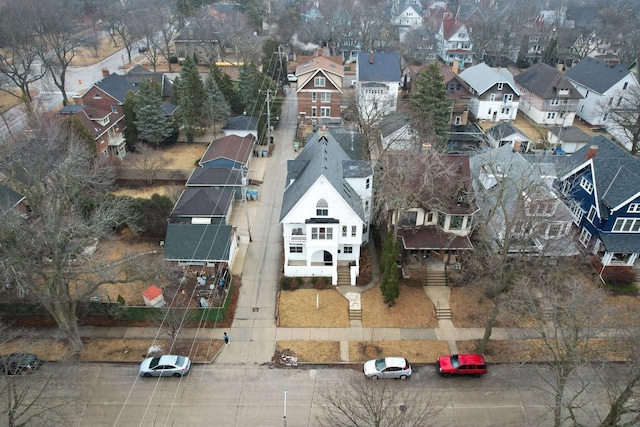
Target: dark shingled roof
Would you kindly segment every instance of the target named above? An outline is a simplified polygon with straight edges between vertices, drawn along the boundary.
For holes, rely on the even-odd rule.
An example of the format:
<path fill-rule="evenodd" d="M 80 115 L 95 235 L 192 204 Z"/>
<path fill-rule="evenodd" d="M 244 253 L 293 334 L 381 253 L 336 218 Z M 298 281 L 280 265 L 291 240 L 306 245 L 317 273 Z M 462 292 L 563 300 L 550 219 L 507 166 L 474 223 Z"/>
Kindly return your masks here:
<path fill-rule="evenodd" d="M 401 71 L 400 56 L 398 52 L 373 52 L 373 64 L 370 63 L 370 52 L 362 51 L 358 53 L 357 61 L 358 67 L 358 78 L 360 82 L 400 82 L 401 78 Z"/>
<path fill-rule="evenodd" d="M 11 208 L 15 206 L 24 199 L 24 197 L 10 188 L 4 185 L 0 184 L 0 205 L 3 209 L 7 209 Z"/>
<path fill-rule="evenodd" d="M 209 188 L 189 188 L 183 191 L 170 216 L 207 217 L 222 217 L 226 215 L 234 198 L 234 190 L 228 190 Z"/>
<path fill-rule="evenodd" d="M 105 78 L 93 84 L 121 103 L 124 103 L 126 95 L 129 91 L 137 92 L 138 88 L 134 85 L 128 82 L 124 76 L 114 73 L 113 73 Z"/>
<path fill-rule="evenodd" d="M 598 194 L 601 212 L 605 209 L 615 208 L 633 197 L 637 197 L 640 193 L 640 160 L 631 155 L 604 136 L 599 135 L 594 137 L 592 141 L 570 156 L 563 156 L 566 170 L 572 170 L 584 164 L 587 151 L 593 144 L 598 147 L 597 154 L 592 158 L 595 183 Z"/>
<path fill-rule="evenodd" d="M 254 146 L 256 141 L 254 135 L 249 135 L 242 137 L 235 135 L 228 135 L 212 142 L 207 149 L 200 162 L 201 165 L 216 159 L 224 158 L 247 165 Z"/>
<path fill-rule="evenodd" d="M 257 130 L 258 126 L 258 119 L 251 116 L 242 115 L 229 118 L 226 124 L 223 128 L 225 130 L 242 130 L 244 131 Z"/>
<path fill-rule="evenodd" d="M 576 126 L 562 127 L 559 126 L 549 127 L 547 130 L 556 136 L 560 136 L 562 141 L 567 143 L 582 142 L 589 142 L 593 137 Z"/>
<path fill-rule="evenodd" d="M 303 149 L 294 160 L 289 160 L 287 164 L 287 185 L 285 189 L 280 216 L 280 222 L 307 192 L 320 176 L 324 176 L 359 217 L 364 221 L 364 212 L 360 197 L 345 179 L 364 177 L 372 175 L 371 165 L 363 161 L 350 159 L 331 134 L 321 136 L 316 132 L 313 138 L 309 140 Z"/>
<path fill-rule="evenodd" d="M 543 63 L 537 63 L 514 77 L 515 82 L 543 99 L 582 99 L 583 97 L 578 92 L 573 85 L 561 72 L 547 64 Z M 558 89 L 569 89 L 569 95 L 559 95 Z"/>
<path fill-rule="evenodd" d="M 232 226 L 222 225 L 218 224 L 214 225 L 184 224 L 168 224 L 164 248 L 164 259 L 171 261 L 200 262 L 211 262 L 215 261 L 224 262 L 230 262 L 230 244 L 232 233 Z"/>
<path fill-rule="evenodd" d="M 605 93 L 609 89 L 622 79 L 628 75 L 631 71 L 619 65 L 613 66 L 605 62 L 589 57 L 584 57 L 578 64 L 573 66 L 565 75 L 567 78 L 601 94 Z"/>
<path fill-rule="evenodd" d="M 218 186 L 222 185 L 227 186 L 242 186 L 242 172 L 236 169 L 224 168 L 195 168 L 192 172 L 186 183 L 186 186 Z"/>
<path fill-rule="evenodd" d="M 503 138 L 514 134 L 518 134 L 522 135 L 523 141 L 529 141 L 529 138 L 520 130 L 511 124 L 509 123 L 503 122 L 496 125 L 489 129 L 486 133 L 491 136 L 497 141 Z"/>

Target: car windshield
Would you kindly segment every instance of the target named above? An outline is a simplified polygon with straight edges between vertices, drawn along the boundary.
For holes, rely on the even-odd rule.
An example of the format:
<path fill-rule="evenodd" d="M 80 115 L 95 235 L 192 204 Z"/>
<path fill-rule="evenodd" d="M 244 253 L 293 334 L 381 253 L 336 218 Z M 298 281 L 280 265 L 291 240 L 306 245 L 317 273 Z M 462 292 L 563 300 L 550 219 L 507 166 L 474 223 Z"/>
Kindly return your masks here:
<path fill-rule="evenodd" d="M 161 357 L 154 357 L 150 362 L 149 366 L 152 368 L 157 366 L 159 364 L 160 358 Z"/>
<path fill-rule="evenodd" d="M 185 358 L 182 356 L 177 356 L 176 362 L 176 366 L 183 366 L 185 363 Z"/>
<path fill-rule="evenodd" d="M 458 368 L 460 366 L 460 362 L 458 356 L 459 355 L 452 355 L 451 358 L 451 363 L 454 368 Z"/>
<path fill-rule="evenodd" d="M 380 371 L 384 370 L 386 367 L 385 359 L 384 358 L 380 358 L 376 360 L 375 365 L 377 370 Z"/>

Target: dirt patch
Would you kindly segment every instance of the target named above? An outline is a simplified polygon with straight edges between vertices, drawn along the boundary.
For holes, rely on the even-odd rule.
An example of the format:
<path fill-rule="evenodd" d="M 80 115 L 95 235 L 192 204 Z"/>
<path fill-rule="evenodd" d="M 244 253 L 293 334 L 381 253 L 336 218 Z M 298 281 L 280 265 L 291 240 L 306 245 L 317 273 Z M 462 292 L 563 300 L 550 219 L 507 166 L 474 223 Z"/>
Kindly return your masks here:
<path fill-rule="evenodd" d="M 337 341 L 277 341 L 277 353 L 291 355 L 297 357 L 299 363 L 333 363 L 341 361 L 340 352 L 340 343 Z"/>
<path fill-rule="evenodd" d="M 433 304 L 424 291 L 422 287 L 416 288 L 400 284 L 400 295 L 392 307 L 389 307 L 384 303 L 382 295 L 378 286 L 363 292 L 361 296 L 362 306 L 362 321 L 363 327 L 390 327 L 413 328 L 435 328 L 438 324 Z"/>
<path fill-rule="evenodd" d="M 348 301 L 334 289 L 321 290 L 307 289 L 300 289 L 293 291 L 281 291 L 278 302 L 279 324 L 280 327 L 318 327 L 322 328 L 345 327 L 349 327 L 348 306 Z M 316 301 L 320 302 L 316 310 Z"/>
<path fill-rule="evenodd" d="M 404 340 L 402 341 L 353 341 L 349 342 L 349 355 L 350 361 L 361 363 L 371 359 L 387 356 L 401 356 L 413 363 L 435 363 L 436 358 L 442 355 L 449 354 L 448 346 L 445 341 L 426 341 L 422 340 L 410 341 Z"/>

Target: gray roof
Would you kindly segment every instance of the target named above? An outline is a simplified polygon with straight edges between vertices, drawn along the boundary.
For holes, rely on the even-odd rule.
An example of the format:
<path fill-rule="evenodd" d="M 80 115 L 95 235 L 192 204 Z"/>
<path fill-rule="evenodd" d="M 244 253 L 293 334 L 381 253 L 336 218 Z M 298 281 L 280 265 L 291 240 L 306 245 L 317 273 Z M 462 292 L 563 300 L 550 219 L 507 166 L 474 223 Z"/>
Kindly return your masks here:
<path fill-rule="evenodd" d="M 529 141 L 529 138 L 521 131 L 509 123 L 502 122 L 489 129 L 486 133 L 491 136 L 497 141 L 498 141 L 505 137 L 510 136 L 514 134 L 518 134 L 522 136 L 522 141 Z"/>
<path fill-rule="evenodd" d="M 590 57 L 585 57 L 579 63 L 575 65 L 566 73 L 566 77 L 573 81 L 582 85 L 601 94 L 605 93 L 609 89 L 629 74 L 631 71 L 619 65 L 613 66 L 603 61 Z"/>
<path fill-rule="evenodd" d="M 410 125 L 410 118 L 405 114 L 396 112 L 385 116 L 380 123 L 380 132 L 382 137 L 384 138 L 392 134 L 407 125 Z"/>
<path fill-rule="evenodd" d="M 207 188 L 188 188 L 183 191 L 170 216 L 203 217 L 221 217 L 226 215 L 233 200 L 234 196 L 234 190 Z"/>
<path fill-rule="evenodd" d="M 0 207 L 7 209 L 11 208 L 17 205 L 21 201 L 25 199 L 25 197 L 16 192 L 10 188 L 4 185 L 0 184 Z"/>
<path fill-rule="evenodd" d="M 372 175 L 372 169 L 368 163 L 358 160 L 351 160 L 330 133 L 322 136 L 314 132 L 314 138 L 308 140 L 304 148 L 294 160 L 289 160 L 287 164 L 287 185 L 285 189 L 280 216 L 280 222 L 306 193 L 309 189 L 320 177 L 324 176 L 345 201 L 361 219 L 365 219 L 361 199 L 345 178 L 360 178 Z"/>
<path fill-rule="evenodd" d="M 561 141 L 569 143 L 570 142 L 589 142 L 593 137 L 576 126 L 562 127 L 559 126 L 549 127 L 548 131 L 552 133 L 552 134 L 561 138 Z"/>
<path fill-rule="evenodd" d="M 126 96 L 129 91 L 137 92 L 138 88 L 127 80 L 124 76 L 114 73 L 93 84 L 94 85 L 121 103 L 124 103 Z"/>
<path fill-rule="evenodd" d="M 361 82 L 400 82 L 401 78 L 401 65 L 399 53 L 395 51 L 389 52 L 373 52 L 373 63 L 370 63 L 370 52 L 362 51 L 358 53 L 357 61 L 358 71 L 358 80 Z"/>
<path fill-rule="evenodd" d="M 236 169 L 224 168 L 204 168 L 200 167 L 193 170 L 186 183 L 186 186 L 233 186 L 242 186 L 242 172 Z"/>
<path fill-rule="evenodd" d="M 361 133 L 353 130 L 342 127 L 336 127 L 328 129 L 330 133 L 349 157 L 354 160 L 363 160 L 363 139 Z"/>
<path fill-rule="evenodd" d="M 223 129 L 226 130 L 235 130 L 254 131 L 258 129 L 258 119 L 251 116 L 245 115 L 239 115 L 241 116 L 230 117 L 227 122 Z"/>
<path fill-rule="evenodd" d="M 515 86 L 514 80 L 512 75 L 508 69 L 500 67 L 498 68 L 491 68 L 485 63 L 481 63 L 466 69 L 460 73 L 460 77 L 479 94 L 483 94 L 484 93 L 498 83 L 508 84 L 519 97 L 520 93 Z"/>
<path fill-rule="evenodd" d="M 616 208 L 629 199 L 640 196 L 640 160 L 631 155 L 604 136 L 599 135 L 594 137 L 591 142 L 569 156 L 562 156 L 566 171 L 574 170 L 585 163 L 587 150 L 594 145 L 598 147 L 597 154 L 592 158 L 595 184 L 598 194 L 601 212 L 606 212 L 606 208 Z"/>
<path fill-rule="evenodd" d="M 640 252 L 640 239 L 636 233 L 622 234 L 624 233 L 598 233 L 598 237 L 604 245 L 607 251 L 611 252 L 628 253 L 636 253 Z"/>
<path fill-rule="evenodd" d="M 140 65 L 137 65 L 126 73 L 124 76 L 127 81 L 133 85 L 137 86 L 144 80 L 148 79 L 160 85 L 163 98 L 168 98 L 172 96 L 173 90 L 173 82 L 161 72 L 153 72 Z"/>
<path fill-rule="evenodd" d="M 164 259 L 171 261 L 202 262 L 211 261 L 230 262 L 230 244 L 232 233 L 232 226 L 219 224 L 213 225 L 185 224 L 168 224 L 164 247 Z"/>
<path fill-rule="evenodd" d="M 532 66 L 514 77 L 515 82 L 544 99 L 556 99 L 560 98 L 567 99 L 582 99 L 583 97 L 578 92 L 573 85 L 561 72 L 547 64 L 543 63 L 539 63 Z M 558 89 L 569 89 L 569 95 L 559 95 Z"/>

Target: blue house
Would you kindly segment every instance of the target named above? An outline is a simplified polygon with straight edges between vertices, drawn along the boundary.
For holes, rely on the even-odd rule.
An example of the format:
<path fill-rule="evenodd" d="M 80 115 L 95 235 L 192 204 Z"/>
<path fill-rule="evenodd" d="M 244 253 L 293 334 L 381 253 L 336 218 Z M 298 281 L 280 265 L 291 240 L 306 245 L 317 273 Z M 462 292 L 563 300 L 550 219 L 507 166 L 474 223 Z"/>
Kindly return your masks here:
<path fill-rule="evenodd" d="M 578 227 L 577 236 L 580 246 L 589 253 L 594 255 L 601 264 L 602 269 L 615 267 L 622 268 L 632 268 L 640 252 L 640 159 L 636 158 L 603 136 L 595 136 L 591 142 L 570 156 L 562 156 L 561 166 L 564 171 L 560 176 L 557 184 L 574 216 L 574 224 Z"/>

